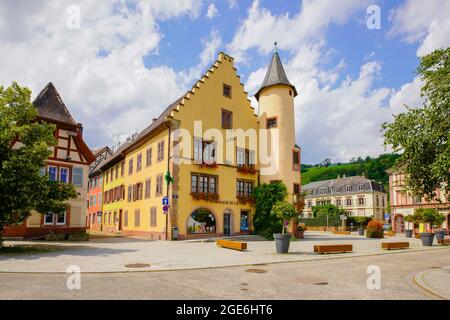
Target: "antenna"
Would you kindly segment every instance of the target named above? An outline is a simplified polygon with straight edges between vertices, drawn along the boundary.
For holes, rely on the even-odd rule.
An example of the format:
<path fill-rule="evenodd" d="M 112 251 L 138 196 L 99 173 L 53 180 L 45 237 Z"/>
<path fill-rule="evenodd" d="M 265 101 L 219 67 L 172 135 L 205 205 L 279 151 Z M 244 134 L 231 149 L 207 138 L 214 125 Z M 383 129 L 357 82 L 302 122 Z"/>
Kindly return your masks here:
<path fill-rule="evenodd" d="M 113 134 L 113 136 L 117 142 L 117 146 L 120 146 L 120 137 L 126 133 L 121 132 L 123 133 L 117 133 Z"/>

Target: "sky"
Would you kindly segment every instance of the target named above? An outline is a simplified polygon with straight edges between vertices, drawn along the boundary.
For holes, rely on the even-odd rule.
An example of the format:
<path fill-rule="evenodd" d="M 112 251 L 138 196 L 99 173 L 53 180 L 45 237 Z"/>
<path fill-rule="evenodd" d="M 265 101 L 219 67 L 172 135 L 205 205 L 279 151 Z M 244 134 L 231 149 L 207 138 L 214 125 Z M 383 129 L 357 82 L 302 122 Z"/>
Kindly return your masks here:
<path fill-rule="evenodd" d="M 188 90 L 216 59 L 220 50 L 234 57 L 238 73 L 256 109 L 257 103 L 253 96 L 261 84 L 273 51 L 273 42 L 278 41 L 278 50 L 289 79 L 296 87 L 299 93 L 295 100 L 296 142 L 302 149 L 302 163 L 318 163 L 327 158 L 335 162 L 348 160 L 354 157 L 376 156 L 389 151 L 384 148 L 381 124 L 404 110 L 404 106 L 421 107 L 420 80 L 415 73 L 420 57 L 436 49 L 450 46 L 450 0 L 339 0 L 216 0 L 189 0 L 113 1 L 83 0 L 79 1 L 1 0 L 0 8 L 0 85 L 7 86 L 16 81 L 32 90 L 34 98 L 49 81 L 53 82 L 76 121 L 83 124 L 85 141 L 92 148 L 115 144 L 129 135 L 143 129 L 171 103 Z"/>

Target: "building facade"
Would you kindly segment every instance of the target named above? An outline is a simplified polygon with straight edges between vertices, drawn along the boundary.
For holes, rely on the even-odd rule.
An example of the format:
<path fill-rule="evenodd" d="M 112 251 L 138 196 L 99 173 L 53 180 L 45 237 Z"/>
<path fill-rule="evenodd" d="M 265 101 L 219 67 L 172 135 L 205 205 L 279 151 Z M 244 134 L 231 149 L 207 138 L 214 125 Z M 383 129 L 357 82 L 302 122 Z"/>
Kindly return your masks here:
<path fill-rule="evenodd" d="M 57 145 L 51 148 L 52 153 L 41 170 L 41 174 L 47 174 L 51 180 L 57 180 L 75 185 L 78 198 L 69 200 L 66 212 L 60 215 L 49 213 L 40 213 L 34 212 L 22 225 L 7 227 L 3 236 L 8 237 L 39 237 L 52 233 L 56 234 L 61 233 L 67 234 L 84 232 L 86 229 L 87 197 L 89 164 L 94 160 L 94 156 L 83 140 L 83 130 L 82 125 L 76 122 L 71 115 L 53 84 L 50 82 L 39 94 L 33 102 L 38 111 L 38 121 L 43 121 L 55 124 L 56 128 L 54 134 L 57 141 Z M 17 142 L 14 147 L 19 147 L 21 142 Z"/>
<path fill-rule="evenodd" d="M 403 233 L 406 227 L 407 227 L 404 221 L 405 216 L 414 214 L 415 210 L 421 208 L 435 208 L 442 214 L 446 216 L 446 221 L 444 222 L 442 227 L 447 230 L 448 235 L 450 216 L 450 204 L 446 199 L 444 194 L 438 189 L 436 191 L 436 195 L 440 202 L 438 200 L 428 201 L 423 198 L 412 195 L 405 191 L 404 180 L 405 182 L 405 174 L 393 169 L 387 170 L 389 177 L 390 206 L 391 210 L 391 219 L 393 230 L 398 233 Z M 423 224 L 415 226 L 416 232 L 424 232 L 424 225 Z"/>
<path fill-rule="evenodd" d="M 383 220 L 387 204 L 387 195 L 382 184 L 364 177 L 358 176 L 354 176 L 314 182 L 304 185 L 302 188 L 306 194 L 305 205 L 303 212 L 303 216 L 308 217 L 312 217 L 312 207 L 319 205 L 332 204 L 344 209 L 352 216 L 358 216 L 373 217 L 377 220 Z"/>
<path fill-rule="evenodd" d="M 295 145 L 295 129 L 293 121 L 293 99 L 297 93 L 294 86 L 288 81 L 276 51 L 267 72 L 266 79 L 256 96 L 260 104 L 260 116 L 255 113 L 235 67 L 233 58 L 221 52 L 215 62 L 194 86 L 175 102 L 170 105 L 141 132 L 133 137 L 107 160 L 98 165 L 103 175 L 103 209 L 102 230 L 107 231 L 119 231 L 123 234 L 160 239 L 186 239 L 215 236 L 247 234 L 251 232 L 254 212 L 252 192 L 259 182 L 283 181 L 287 185 L 290 197 L 300 193 L 300 148 Z M 271 142 L 275 146 L 284 145 L 271 155 L 278 168 L 267 177 L 261 173 L 258 153 L 260 146 L 260 129 L 279 132 L 279 136 L 286 141 L 286 145 L 277 141 Z M 106 194 L 117 187 L 120 191 L 118 197 L 109 198 Z M 166 198 L 169 204 L 163 205 Z M 289 156 L 284 156 L 287 149 Z"/>

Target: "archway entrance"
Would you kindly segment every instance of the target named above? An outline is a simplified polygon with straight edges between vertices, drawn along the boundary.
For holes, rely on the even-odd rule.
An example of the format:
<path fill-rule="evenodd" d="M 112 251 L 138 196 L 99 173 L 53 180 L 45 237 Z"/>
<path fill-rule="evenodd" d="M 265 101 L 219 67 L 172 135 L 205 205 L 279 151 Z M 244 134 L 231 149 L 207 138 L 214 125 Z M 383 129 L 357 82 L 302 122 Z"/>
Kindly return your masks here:
<path fill-rule="evenodd" d="M 212 234 L 216 234 L 216 220 L 213 213 L 209 210 L 205 208 L 199 208 L 194 211 L 190 216 L 188 220 L 188 234 L 191 235 Z"/>
<path fill-rule="evenodd" d="M 394 232 L 397 233 L 403 233 L 405 228 L 404 227 L 404 222 L 403 215 L 398 214 L 398 215 L 395 216 L 394 225 Z"/>

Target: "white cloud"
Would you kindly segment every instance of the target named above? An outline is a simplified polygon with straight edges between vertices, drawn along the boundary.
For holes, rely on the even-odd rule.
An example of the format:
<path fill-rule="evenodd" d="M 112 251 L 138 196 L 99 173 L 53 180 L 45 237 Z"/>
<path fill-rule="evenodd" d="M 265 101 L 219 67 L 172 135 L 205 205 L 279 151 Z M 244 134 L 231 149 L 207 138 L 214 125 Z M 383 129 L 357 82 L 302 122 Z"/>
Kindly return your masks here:
<path fill-rule="evenodd" d="M 291 55 L 281 56 L 288 78 L 297 88 L 299 94 L 295 100 L 296 126 L 296 139 L 301 147 L 305 163 L 316 163 L 326 158 L 331 158 L 335 161 L 347 161 L 353 157 L 370 155 L 376 156 L 384 152 L 381 123 L 392 120 L 392 114 L 403 111 L 402 105 L 420 106 L 419 90 L 420 82 L 418 78 L 398 89 L 379 86 L 382 79 L 382 62 L 374 60 L 376 53 L 370 53 L 365 57 L 358 76 L 354 78 L 345 75 L 346 63 L 343 59 L 332 66 L 327 66 L 334 55 L 334 50 L 326 45 L 325 33 L 331 24 L 343 24 L 361 9 L 360 13 L 364 16 L 366 6 L 358 2 L 349 1 L 340 6 L 332 6 L 328 3 L 305 1 L 297 14 L 292 16 L 285 14 L 275 15 L 268 10 L 259 6 L 259 2 L 255 1 L 248 12 L 248 16 L 243 22 L 228 47 L 234 50 L 234 54 L 244 57 L 254 48 L 268 59 L 265 65 L 250 74 L 246 82 L 246 89 L 250 92 L 257 91 L 265 75 L 273 42 L 279 35 L 294 34 L 292 30 L 296 31 L 294 36 L 284 37 L 278 42 L 282 47 L 290 52 Z M 252 104 L 257 108 L 257 102 L 252 98 Z"/>
<path fill-rule="evenodd" d="M 232 10 L 238 7 L 238 5 L 237 0 L 227 0 L 228 2 L 228 7 L 231 11 Z"/>
<path fill-rule="evenodd" d="M 74 1 L 54 1 L 0 1 L 0 59 L 2 63 L 2 70 L 0 74 L 0 84 L 9 85 L 12 80 L 16 80 L 21 84 L 30 87 L 35 96 L 48 81 L 52 81 L 59 90 L 75 119 L 84 124 L 87 137 L 92 147 L 111 142 L 113 133 L 121 132 L 129 134 L 148 125 L 153 117 L 159 114 L 162 108 L 177 98 L 184 90 L 180 73 L 167 66 L 145 68 L 144 57 L 151 53 L 156 53 L 162 36 L 158 26 L 159 21 L 180 17 L 197 18 L 200 12 L 201 2 L 196 0 L 179 1 L 171 0 L 164 0 L 126 3 L 122 1 L 97 2 L 93 0 L 77 1 L 81 11 L 81 29 L 69 30 L 66 26 L 67 15 L 66 10 Z"/>
<path fill-rule="evenodd" d="M 424 55 L 438 48 L 450 46 L 450 6 L 447 0 L 428 0 L 426 4 L 420 1 L 408 0 L 402 4 L 391 12 L 390 19 L 392 23 L 392 27 L 390 31 L 390 36 L 401 36 L 403 40 L 409 43 L 415 43 L 419 41 L 420 45 L 417 51 L 418 56 Z"/>
<path fill-rule="evenodd" d="M 214 3 L 211 3 L 208 7 L 206 16 L 208 19 L 212 19 L 213 18 L 217 15 L 218 11 Z"/>
<path fill-rule="evenodd" d="M 265 54 L 269 53 L 273 48 L 274 41 L 278 41 L 280 49 L 295 50 L 300 46 L 321 38 L 330 24 L 343 24 L 358 10 L 365 10 L 368 2 L 365 0 L 343 0 L 338 2 L 331 0 L 323 0 L 319 1 L 307 0 L 303 1 L 299 13 L 291 17 L 289 14 L 274 15 L 268 9 L 260 7 L 259 0 L 255 0 L 248 11 L 248 15 L 239 28 L 230 44 L 228 45 L 228 49 L 235 58 L 239 61 L 247 60 L 246 51 L 252 48 L 256 48 L 260 53 Z"/>

